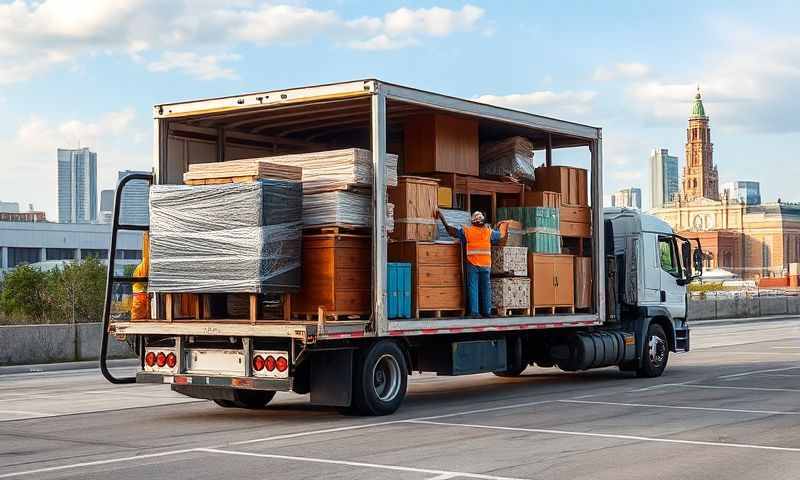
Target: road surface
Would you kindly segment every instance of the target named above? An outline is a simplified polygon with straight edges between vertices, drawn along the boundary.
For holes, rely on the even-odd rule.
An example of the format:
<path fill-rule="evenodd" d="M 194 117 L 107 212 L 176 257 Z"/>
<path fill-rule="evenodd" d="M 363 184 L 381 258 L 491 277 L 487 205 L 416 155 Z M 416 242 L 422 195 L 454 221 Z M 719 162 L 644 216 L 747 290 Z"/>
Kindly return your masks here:
<path fill-rule="evenodd" d="M 86 370 L 0 375 L 0 478 L 41 479 L 129 479 L 152 478 L 193 479 L 279 478 L 406 479 L 714 479 L 797 479 L 800 473 L 800 318 L 785 321 L 694 327 L 692 353 L 672 356 L 667 372 L 659 379 L 636 379 L 613 368 L 574 374 L 531 367 L 522 378 L 504 379 L 488 375 L 460 377 L 414 376 L 404 406 L 393 416 L 374 418 L 347 417 L 332 409 L 310 408 L 307 397 L 280 393 L 266 411 L 223 409 L 209 402 L 185 398 L 160 385 L 110 386 L 93 370 Z"/>

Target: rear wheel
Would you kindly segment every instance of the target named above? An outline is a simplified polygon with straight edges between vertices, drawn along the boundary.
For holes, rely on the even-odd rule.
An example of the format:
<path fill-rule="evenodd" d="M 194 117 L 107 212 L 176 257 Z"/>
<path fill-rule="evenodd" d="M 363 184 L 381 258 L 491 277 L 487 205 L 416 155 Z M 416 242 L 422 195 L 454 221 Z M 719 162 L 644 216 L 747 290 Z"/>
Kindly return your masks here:
<path fill-rule="evenodd" d="M 220 399 L 215 399 L 214 402 L 218 405 L 225 408 L 234 408 L 257 409 L 265 408 L 268 403 L 272 400 L 275 395 L 275 391 L 241 390 L 233 390 L 234 400 Z"/>
<path fill-rule="evenodd" d="M 651 323 L 648 329 L 642 354 L 643 356 L 641 364 L 637 370 L 637 376 L 651 378 L 661 376 L 667 364 L 669 356 L 669 348 L 667 338 L 663 328 L 659 324 Z"/>
<path fill-rule="evenodd" d="M 408 370 L 403 352 L 395 342 L 384 340 L 374 344 L 363 352 L 358 352 L 355 367 L 353 383 L 353 406 L 356 413 L 373 416 L 392 414 L 398 409 L 404 398 L 407 390 Z"/>

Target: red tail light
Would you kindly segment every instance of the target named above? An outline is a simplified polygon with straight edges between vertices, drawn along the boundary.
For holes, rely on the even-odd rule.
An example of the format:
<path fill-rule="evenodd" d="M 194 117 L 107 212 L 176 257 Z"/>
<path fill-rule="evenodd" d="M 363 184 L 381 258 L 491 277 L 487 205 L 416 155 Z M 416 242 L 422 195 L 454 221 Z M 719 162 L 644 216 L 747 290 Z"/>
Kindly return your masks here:
<path fill-rule="evenodd" d="M 166 363 L 169 368 L 173 368 L 176 366 L 177 360 L 177 359 L 174 353 L 169 353 L 166 358 Z"/>
<path fill-rule="evenodd" d="M 284 357 L 279 357 L 276 361 L 276 367 L 279 372 L 285 372 L 288 367 L 288 362 L 286 358 Z"/>
<path fill-rule="evenodd" d="M 276 361 L 274 357 L 272 356 L 267 356 L 266 360 L 265 361 L 265 366 L 266 370 L 270 372 L 276 369 Z"/>
<path fill-rule="evenodd" d="M 265 365 L 265 361 L 263 357 L 259 355 L 256 355 L 253 360 L 253 367 L 255 371 L 260 371 L 264 369 Z"/>
<path fill-rule="evenodd" d="M 156 357 L 156 363 L 158 367 L 164 367 L 166 363 L 166 356 L 163 352 L 159 352 Z"/>
<path fill-rule="evenodd" d="M 145 362 L 147 366 L 152 367 L 155 365 L 156 361 L 156 356 L 154 352 L 148 352 L 145 357 Z"/>

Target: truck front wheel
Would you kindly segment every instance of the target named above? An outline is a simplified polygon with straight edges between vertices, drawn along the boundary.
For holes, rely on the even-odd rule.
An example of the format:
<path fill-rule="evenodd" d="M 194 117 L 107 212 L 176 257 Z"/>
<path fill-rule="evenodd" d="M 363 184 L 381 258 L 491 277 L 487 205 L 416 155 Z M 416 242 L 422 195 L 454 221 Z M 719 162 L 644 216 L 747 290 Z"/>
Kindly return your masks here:
<path fill-rule="evenodd" d="M 355 366 L 353 388 L 353 406 L 358 414 L 374 416 L 391 414 L 398 409 L 406 394 L 408 377 L 408 370 L 403 352 L 394 341 L 384 340 L 372 345 L 364 351 L 357 353 L 357 360 Z"/>
<path fill-rule="evenodd" d="M 643 356 L 641 364 L 637 370 L 637 376 L 651 378 L 661 376 L 667 364 L 669 356 L 669 349 L 667 341 L 667 337 L 661 325 L 655 323 L 651 323 L 648 329 L 642 353 Z"/>

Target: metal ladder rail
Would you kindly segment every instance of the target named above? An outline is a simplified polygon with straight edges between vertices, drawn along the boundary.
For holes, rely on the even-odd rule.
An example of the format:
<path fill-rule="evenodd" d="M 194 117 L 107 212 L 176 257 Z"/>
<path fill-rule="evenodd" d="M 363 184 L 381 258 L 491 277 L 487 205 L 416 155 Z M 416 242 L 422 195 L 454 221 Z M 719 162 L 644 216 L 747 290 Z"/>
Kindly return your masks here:
<path fill-rule="evenodd" d="M 134 180 L 145 180 L 151 185 L 153 181 L 153 174 L 136 173 L 128 175 L 118 182 L 115 196 L 110 246 L 109 251 L 106 289 L 103 315 L 102 334 L 99 362 L 100 371 L 107 380 L 114 384 L 124 384 L 135 383 L 136 377 L 115 377 L 109 370 L 107 364 L 109 330 L 111 311 L 111 298 L 114 283 L 124 283 L 147 282 L 147 277 L 114 276 L 115 268 L 117 233 L 122 230 L 131 231 L 149 231 L 149 225 L 134 225 L 120 224 L 119 219 L 122 193 L 126 184 Z M 135 347 L 137 357 L 141 358 L 141 339 L 137 337 Z"/>

